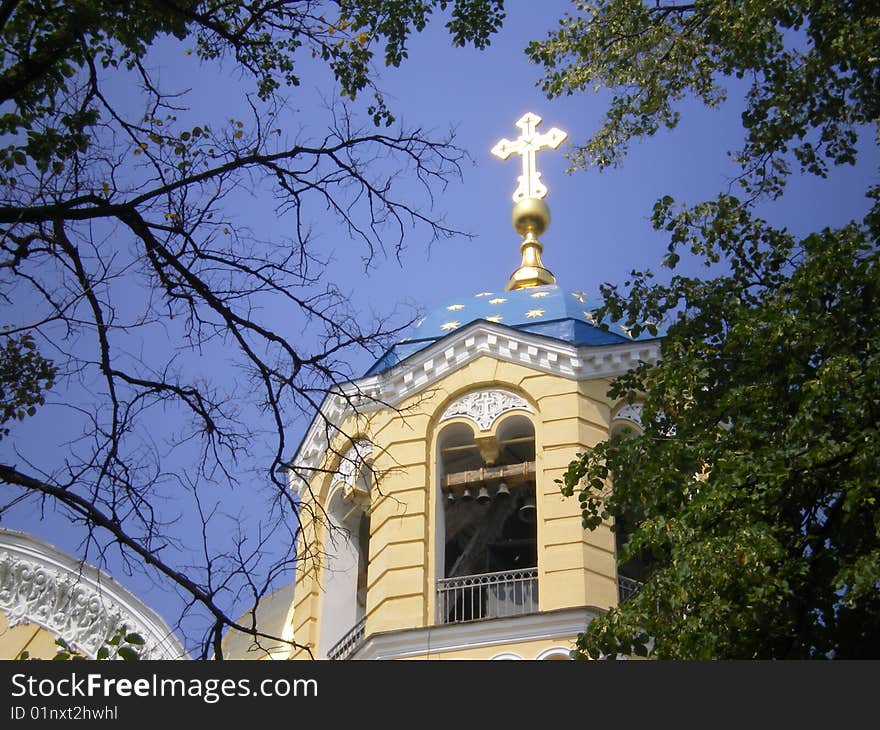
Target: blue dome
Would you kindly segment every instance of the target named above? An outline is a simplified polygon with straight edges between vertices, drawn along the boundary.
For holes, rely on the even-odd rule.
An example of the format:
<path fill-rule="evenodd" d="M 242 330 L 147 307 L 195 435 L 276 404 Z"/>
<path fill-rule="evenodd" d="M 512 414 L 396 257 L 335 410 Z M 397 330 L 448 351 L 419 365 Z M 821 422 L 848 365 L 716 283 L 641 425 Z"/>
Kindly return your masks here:
<path fill-rule="evenodd" d="M 601 298 L 578 291 L 566 291 L 555 285 L 546 285 L 510 291 L 487 291 L 459 297 L 435 309 L 417 323 L 408 336 L 389 349 L 370 369 L 365 375 L 375 374 L 395 365 L 434 342 L 477 320 L 491 322 L 552 338 L 575 345 L 603 345 L 616 344 L 634 340 L 620 324 L 611 324 L 608 331 L 600 329 L 591 312 L 601 305 Z M 646 333 L 637 339 L 654 339 Z"/>

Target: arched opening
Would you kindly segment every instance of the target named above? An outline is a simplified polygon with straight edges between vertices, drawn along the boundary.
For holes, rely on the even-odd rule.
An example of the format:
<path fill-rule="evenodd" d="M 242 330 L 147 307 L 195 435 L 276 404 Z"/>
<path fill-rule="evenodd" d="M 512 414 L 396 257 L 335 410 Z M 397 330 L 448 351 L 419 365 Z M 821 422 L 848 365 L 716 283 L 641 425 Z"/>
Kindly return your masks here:
<path fill-rule="evenodd" d="M 334 659 L 344 658 L 347 651 L 354 647 L 362 634 L 366 611 L 366 600 L 370 529 L 369 501 L 371 470 L 365 463 L 358 472 L 353 485 L 341 483 L 331 493 L 326 512 L 328 520 L 325 544 L 325 558 L 322 573 L 322 603 L 319 650 L 319 656 Z"/>
<path fill-rule="evenodd" d="M 438 623 L 449 623 L 529 613 L 537 611 L 537 561 L 534 428 L 530 419 L 519 413 L 502 418 L 493 432 L 477 432 L 467 423 L 458 422 L 447 425 L 439 434 L 437 469 L 439 480 L 437 529 Z"/>
<path fill-rule="evenodd" d="M 635 529 L 645 517 L 640 510 L 634 510 L 615 520 L 615 544 L 617 560 L 618 588 L 618 601 L 621 602 L 631 597 L 641 588 L 651 567 L 651 557 L 643 554 L 636 554 L 621 562 L 620 558 Z M 642 434 L 640 415 L 641 411 L 640 403 L 619 408 L 612 420 L 610 431 L 612 437 L 625 438 L 633 438 Z"/>

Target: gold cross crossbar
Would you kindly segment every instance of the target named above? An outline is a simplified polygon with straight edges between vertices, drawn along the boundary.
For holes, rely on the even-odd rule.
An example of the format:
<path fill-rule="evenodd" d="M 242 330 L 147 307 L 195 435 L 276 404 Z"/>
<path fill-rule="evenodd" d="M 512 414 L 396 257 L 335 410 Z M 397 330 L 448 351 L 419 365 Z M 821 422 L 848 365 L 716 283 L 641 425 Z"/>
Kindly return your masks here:
<path fill-rule="evenodd" d="M 505 161 L 513 153 L 522 155 L 522 174 L 518 179 L 519 184 L 513 195 L 513 200 L 518 203 L 525 198 L 540 199 L 546 196 L 547 188 L 540 180 L 541 175 L 536 168 L 536 153 L 543 148 L 555 149 L 567 138 L 567 133 L 555 127 L 543 134 L 537 134 L 536 129 L 542 118 L 528 111 L 515 123 L 522 133 L 517 140 L 502 139 L 492 148 L 491 153 Z"/>

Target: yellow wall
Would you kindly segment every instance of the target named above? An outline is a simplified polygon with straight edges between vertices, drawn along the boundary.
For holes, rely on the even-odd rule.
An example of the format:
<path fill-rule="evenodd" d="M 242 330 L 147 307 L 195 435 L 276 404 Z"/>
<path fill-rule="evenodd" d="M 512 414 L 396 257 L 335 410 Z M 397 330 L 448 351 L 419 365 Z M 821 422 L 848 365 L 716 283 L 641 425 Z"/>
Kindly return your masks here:
<path fill-rule="evenodd" d="M 50 632 L 35 624 L 29 623 L 9 627 L 7 616 L 0 610 L 0 660 L 17 659 L 25 649 L 31 658 L 49 659 L 55 656 L 57 648 L 54 642 L 56 637 Z"/>
<path fill-rule="evenodd" d="M 497 657 L 502 654 L 516 654 L 518 658 L 526 660 L 534 660 L 544 653 L 556 649 L 568 651 L 574 648 L 576 636 L 569 639 L 561 640 L 547 640 L 513 643 L 503 646 L 484 647 L 446 652 L 407 658 L 421 660 L 489 660 Z M 553 659 L 568 658 L 554 655 Z M 513 659 L 517 657 L 503 657 Z"/>
<path fill-rule="evenodd" d="M 606 396 L 608 379 L 580 382 L 484 356 L 471 362 L 393 409 L 387 408 L 343 423 L 340 432 L 367 439 L 374 444 L 373 469 L 381 476 L 372 493 L 368 580 L 366 634 L 434 625 L 435 617 L 435 465 L 438 419 L 450 403 L 468 392 L 499 388 L 515 392 L 531 404 L 535 429 L 539 607 L 541 611 L 580 606 L 608 608 L 617 602 L 614 536 L 607 526 L 590 533 L 583 529 L 577 499 L 562 497 L 554 480 L 560 478 L 574 456 L 608 437 L 611 405 Z M 320 563 L 307 557 L 298 564 L 293 616 L 293 639 L 316 649 L 319 635 L 322 596 Z M 324 529 L 319 520 L 309 520 L 305 509 L 301 547 L 323 541 Z M 314 478 L 309 489 L 325 505 L 333 478 L 324 471 Z M 473 658 L 488 658 L 504 648 L 475 651 Z M 336 443 L 329 453 L 344 453 L 351 442 Z M 337 467 L 338 458 L 323 465 L 328 472 Z M 308 658 L 310 654 L 300 649 L 293 658 Z"/>

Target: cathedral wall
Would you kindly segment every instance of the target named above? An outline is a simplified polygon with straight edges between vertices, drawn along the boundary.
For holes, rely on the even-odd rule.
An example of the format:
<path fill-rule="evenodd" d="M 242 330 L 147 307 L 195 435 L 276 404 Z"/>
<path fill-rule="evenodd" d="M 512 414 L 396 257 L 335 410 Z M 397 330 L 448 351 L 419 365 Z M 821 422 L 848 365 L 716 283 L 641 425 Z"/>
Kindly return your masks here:
<path fill-rule="evenodd" d="M 11 626 L 4 612 L 0 610 L 0 660 L 10 660 L 17 659 L 25 650 L 32 659 L 51 659 L 56 655 L 58 648 L 55 643 L 55 635 L 43 628 L 33 623 L 25 623 Z"/>
<path fill-rule="evenodd" d="M 410 656 L 406 659 L 423 660 L 514 660 L 521 659 L 525 660 L 568 659 L 568 652 L 574 648 L 577 636 L 573 635 L 564 638 L 536 641 L 513 643 L 509 645 L 470 648 L 424 654 L 420 656 Z"/>
<path fill-rule="evenodd" d="M 374 445 L 372 466 L 378 480 L 371 493 L 369 557 L 366 606 L 366 635 L 435 625 L 438 542 L 434 537 L 437 525 L 437 468 L 434 464 L 440 418 L 450 403 L 466 393 L 483 389 L 505 389 L 524 397 L 533 412 L 528 414 L 535 427 L 539 610 L 544 611 L 580 606 L 607 608 L 617 602 L 613 533 L 605 526 L 591 533 L 583 530 L 577 498 L 563 498 L 556 483 L 575 456 L 608 436 L 611 405 L 606 397 L 608 379 L 583 382 L 483 356 L 454 371 L 398 406 L 397 410 L 383 409 L 342 424 L 343 433 L 357 433 Z M 293 617 L 295 641 L 316 646 L 320 630 L 321 600 L 321 567 L 314 561 L 303 561 L 298 570 Z M 325 500 L 329 477 L 321 474 L 310 486 Z M 462 657 L 489 658 L 502 650 L 492 652 L 460 652 Z M 309 528 L 304 534 L 322 541 L 324 528 Z"/>

